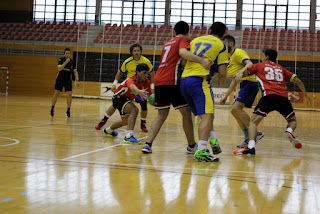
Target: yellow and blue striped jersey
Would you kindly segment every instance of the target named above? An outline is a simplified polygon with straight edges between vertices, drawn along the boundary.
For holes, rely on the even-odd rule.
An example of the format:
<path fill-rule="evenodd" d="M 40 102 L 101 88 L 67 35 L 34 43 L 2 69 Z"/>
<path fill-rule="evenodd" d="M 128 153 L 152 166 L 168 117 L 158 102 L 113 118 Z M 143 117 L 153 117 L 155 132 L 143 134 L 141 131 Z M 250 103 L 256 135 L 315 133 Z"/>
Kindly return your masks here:
<path fill-rule="evenodd" d="M 204 36 L 198 37 L 191 41 L 190 46 L 190 52 L 203 58 L 208 58 L 212 61 L 212 65 L 216 60 L 218 66 L 223 64 L 227 64 L 228 63 L 228 59 L 227 50 L 225 44 L 218 38 L 212 35 L 206 35 Z M 210 70 L 206 70 L 200 63 L 188 61 L 185 67 L 183 72 L 182 77 L 197 76 L 205 76 L 209 75 Z"/>
<path fill-rule="evenodd" d="M 235 74 L 245 67 L 244 61 L 245 62 L 246 60 L 250 60 L 249 56 L 248 55 L 244 50 L 236 48 L 232 54 L 230 56 L 229 63 L 227 68 L 227 72 L 230 74 Z M 255 75 L 251 75 L 253 76 L 243 77 L 242 80 L 246 80 L 256 82 L 256 77 Z"/>
<path fill-rule="evenodd" d="M 129 78 L 134 75 L 136 74 L 136 69 L 137 65 L 143 63 L 147 64 L 150 70 L 149 71 L 150 73 L 153 69 L 153 67 L 150 61 L 146 57 L 142 56 L 141 56 L 139 60 L 134 60 L 133 56 L 130 57 L 124 61 L 120 69 L 122 73 L 127 73 L 127 78 Z"/>

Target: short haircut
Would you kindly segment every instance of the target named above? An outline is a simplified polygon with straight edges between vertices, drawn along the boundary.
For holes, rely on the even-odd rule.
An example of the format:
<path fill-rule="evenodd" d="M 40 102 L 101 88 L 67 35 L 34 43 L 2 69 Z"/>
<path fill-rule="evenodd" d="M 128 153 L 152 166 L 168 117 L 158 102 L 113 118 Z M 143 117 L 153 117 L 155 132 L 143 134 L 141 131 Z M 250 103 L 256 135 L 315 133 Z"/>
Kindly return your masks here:
<path fill-rule="evenodd" d="M 65 48 L 64 53 L 67 51 L 71 51 L 70 52 L 72 51 L 68 48 Z"/>
<path fill-rule="evenodd" d="M 137 43 L 133 44 L 130 46 L 130 52 L 132 55 L 132 52 L 135 47 L 139 47 L 141 52 L 142 52 L 143 49 L 141 45 Z"/>
<path fill-rule="evenodd" d="M 139 64 L 138 63 L 136 70 L 138 72 L 145 71 L 149 71 L 150 69 L 147 64 L 143 63 Z"/>
<path fill-rule="evenodd" d="M 235 40 L 233 36 L 231 35 L 225 35 L 222 40 L 227 40 L 229 42 L 233 42 L 235 45 Z"/>
<path fill-rule="evenodd" d="M 223 36 L 225 33 L 226 29 L 226 25 L 221 22 L 214 22 L 211 27 L 211 32 L 210 34 L 212 35 L 216 35 L 220 37 L 224 37 Z"/>
<path fill-rule="evenodd" d="M 273 62 L 276 62 L 277 56 L 278 54 L 276 50 L 272 49 L 266 49 L 264 50 L 263 51 L 264 55 L 269 57 L 269 60 Z"/>
<path fill-rule="evenodd" d="M 189 27 L 188 23 L 187 23 L 184 21 L 180 21 L 176 23 L 174 27 L 174 31 L 175 31 L 177 35 L 180 34 L 185 35 L 189 33 Z"/>

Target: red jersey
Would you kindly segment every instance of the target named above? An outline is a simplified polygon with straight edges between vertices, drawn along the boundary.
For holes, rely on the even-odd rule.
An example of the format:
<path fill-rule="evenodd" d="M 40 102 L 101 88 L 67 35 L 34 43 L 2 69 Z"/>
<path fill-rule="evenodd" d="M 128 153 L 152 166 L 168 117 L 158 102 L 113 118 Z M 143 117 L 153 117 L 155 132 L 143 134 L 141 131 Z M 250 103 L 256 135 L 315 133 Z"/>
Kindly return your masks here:
<path fill-rule="evenodd" d="M 163 48 L 162 53 L 160 60 L 160 64 L 156 73 L 154 82 L 155 86 L 162 85 L 177 85 L 177 81 L 179 76 L 178 73 L 178 68 L 181 61 L 181 58 L 179 54 L 179 50 L 182 48 L 186 48 L 189 49 L 190 47 L 190 38 L 186 36 L 178 36 L 168 41 Z"/>
<path fill-rule="evenodd" d="M 151 80 L 147 79 L 143 82 L 139 83 L 137 79 L 136 75 L 135 75 L 131 77 L 122 82 L 119 87 L 118 87 L 114 93 L 113 97 L 117 97 L 118 96 L 123 97 L 127 97 L 131 100 L 134 100 L 137 96 L 130 90 L 129 86 L 133 84 L 137 86 L 138 89 L 147 89 L 148 94 L 149 96 L 152 94 L 150 85 L 150 81 Z"/>
<path fill-rule="evenodd" d="M 270 94 L 275 94 L 281 96 L 283 96 L 288 98 L 288 94 L 285 80 L 292 82 L 291 81 L 297 76 L 287 70 L 280 65 L 270 61 L 264 61 L 264 62 L 252 65 L 252 66 L 248 68 L 248 70 L 250 74 L 251 75 L 255 74 L 259 87 L 263 97 L 264 96 Z"/>

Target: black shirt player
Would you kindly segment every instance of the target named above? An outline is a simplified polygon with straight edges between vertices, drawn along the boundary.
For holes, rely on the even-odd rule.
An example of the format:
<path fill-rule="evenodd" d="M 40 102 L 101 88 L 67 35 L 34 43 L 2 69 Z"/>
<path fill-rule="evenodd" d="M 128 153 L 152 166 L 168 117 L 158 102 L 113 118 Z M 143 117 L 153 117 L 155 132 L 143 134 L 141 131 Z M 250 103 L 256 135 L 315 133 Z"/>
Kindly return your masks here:
<path fill-rule="evenodd" d="M 75 77 L 76 85 L 79 86 L 79 81 L 78 83 L 79 78 L 78 73 L 75 67 L 74 63 L 72 59 L 70 59 L 71 52 L 69 48 L 67 48 L 63 51 L 65 56 L 59 59 L 57 68 L 59 72 L 56 80 L 55 87 L 55 91 L 52 100 L 51 116 L 53 117 L 54 115 L 54 107 L 57 101 L 58 96 L 63 89 L 63 87 L 67 95 L 67 111 L 66 113 L 67 117 L 70 117 L 70 111 L 72 99 L 72 72 L 74 73 Z"/>

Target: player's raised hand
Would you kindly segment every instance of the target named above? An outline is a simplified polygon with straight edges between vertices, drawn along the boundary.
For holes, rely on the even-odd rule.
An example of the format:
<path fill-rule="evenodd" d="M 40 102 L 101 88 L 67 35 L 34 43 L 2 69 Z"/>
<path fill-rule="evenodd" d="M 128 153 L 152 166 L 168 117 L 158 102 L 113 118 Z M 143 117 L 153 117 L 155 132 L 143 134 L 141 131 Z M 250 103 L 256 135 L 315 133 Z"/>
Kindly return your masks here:
<path fill-rule="evenodd" d="M 211 60 L 207 58 L 203 58 L 201 61 L 201 65 L 206 69 L 209 70 L 211 68 L 212 62 Z"/>
<path fill-rule="evenodd" d="M 67 58 L 65 62 L 66 62 L 66 64 L 70 62 L 70 58 Z"/>
<path fill-rule="evenodd" d="M 112 85 L 111 87 L 111 91 L 114 92 L 116 89 L 116 85 Z"/>

